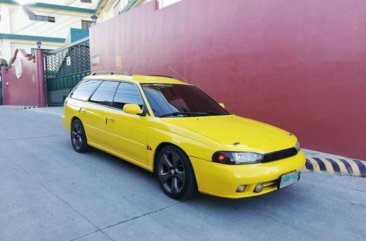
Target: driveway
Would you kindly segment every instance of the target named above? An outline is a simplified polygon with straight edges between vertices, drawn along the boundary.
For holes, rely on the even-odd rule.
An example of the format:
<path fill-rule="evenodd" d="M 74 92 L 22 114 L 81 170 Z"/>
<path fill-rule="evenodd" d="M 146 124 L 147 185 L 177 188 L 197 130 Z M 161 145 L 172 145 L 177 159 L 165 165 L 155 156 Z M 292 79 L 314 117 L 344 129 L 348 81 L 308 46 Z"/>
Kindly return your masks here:
<path fill-rule="evenodd" d="M 33 109 L 29 110 L 0 107 L 0 240 L 8 241 L 17 240 L 46 241 L 69 240 L 87 241 L 130 240 L 252 240 L 287 240 L 291 241 L 312 240 L 366 240 L 366 178 L 342 176 L 319 173 L 304 173 L 301 180 L 298 184 L 264 196 L 238 200 L 228 200 L 202 195 L 182 202 L 173 200 L 164 195 L 153 175 L 128 163 L 96 150 L 86 154 L 75 153 L 70 145 L 69 136 L 61 124 L 61 108 Z"/>

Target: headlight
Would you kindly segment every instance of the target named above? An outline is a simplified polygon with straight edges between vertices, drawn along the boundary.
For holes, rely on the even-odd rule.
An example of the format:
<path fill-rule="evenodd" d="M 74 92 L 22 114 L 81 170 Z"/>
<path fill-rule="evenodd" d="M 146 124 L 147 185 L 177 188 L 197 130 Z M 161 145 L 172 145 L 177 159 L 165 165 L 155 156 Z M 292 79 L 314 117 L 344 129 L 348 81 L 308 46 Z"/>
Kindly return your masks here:
<path fill-rule="evenodd" d="M 300 144 L 297 140 L 297 142 L 295 146 L 296 150 L 299 151 L 300 151 L 301 147 L 300 148 Z"/>
<path fill-rule="evenodd" d="M 215 153 L 212 158 L 213 161 L 216 162 L 224 164 L 233 164 L 231 165 L 240 164 L 251 164 L 258 163 L 263 160 L 263 155 L 258 153 L 250 152 L 229 152 L 221 151 Z"/>

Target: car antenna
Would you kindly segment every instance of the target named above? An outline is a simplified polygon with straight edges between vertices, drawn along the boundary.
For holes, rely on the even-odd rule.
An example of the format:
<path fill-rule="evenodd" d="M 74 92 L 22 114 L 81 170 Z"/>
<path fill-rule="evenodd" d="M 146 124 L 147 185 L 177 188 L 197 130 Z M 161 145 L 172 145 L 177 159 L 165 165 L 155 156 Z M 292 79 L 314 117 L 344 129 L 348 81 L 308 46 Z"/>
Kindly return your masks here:
<path fill-rule="evenodd" d="M 177 76 L 178 74 L 178 77 L 182 80 L 187 83 L 188 83 L 190 82 L 186 80 L 188 79 L 186 79 L 180 74 L 170 65 L 169 64 L 169 68 L 172 72 L 173 70 L 173 74 L 174 72 Z"/>

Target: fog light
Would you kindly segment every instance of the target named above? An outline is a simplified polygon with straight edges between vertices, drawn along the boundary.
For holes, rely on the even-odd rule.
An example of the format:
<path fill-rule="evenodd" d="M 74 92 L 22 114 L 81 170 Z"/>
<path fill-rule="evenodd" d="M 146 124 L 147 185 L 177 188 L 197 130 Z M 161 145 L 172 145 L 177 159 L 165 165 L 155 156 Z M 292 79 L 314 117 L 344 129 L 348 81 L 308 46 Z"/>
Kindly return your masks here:
<path fill-rule="evenodd" d="M 264 186 L 263 183 L 258 183 L 255 188 L 254 190 L 257 194 L 258 193 L 262 191 Z"/>
<path fill-rule="evenodd" d="M 237 187 L 236 192 L 244 192 L 246 187 L 246 185 L 241 185 Z"/>

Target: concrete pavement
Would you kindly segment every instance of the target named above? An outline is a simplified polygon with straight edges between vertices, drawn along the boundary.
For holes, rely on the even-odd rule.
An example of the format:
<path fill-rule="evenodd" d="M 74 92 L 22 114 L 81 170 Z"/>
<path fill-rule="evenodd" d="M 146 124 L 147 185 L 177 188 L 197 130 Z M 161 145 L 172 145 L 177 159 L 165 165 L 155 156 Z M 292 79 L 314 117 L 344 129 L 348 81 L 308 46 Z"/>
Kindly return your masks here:
<path fill-rule="evenodd" d="M 76 240 L 80 241 L 129 240 L 302 240 L 364 240 L 366 236 L 365 222 L 366 210 L 366 179 L 353 177 L 314 173 L 303 173 L 300 183 L 274 193 L 259 197 L 239 200 L 229 200 L 200 195 L 193 199 L 181 202 L 170 199 L 163 194 L 152 174 L 107 154 L 98 151 L 82 154 L 73 152 L 68 136 L 61 123 L 60 116 L 61 108 L 50 108 L 34 110 L 26 110 L 7 108 L 0 108 L 0 240 L 8 241 L 17 240 Z"/>

